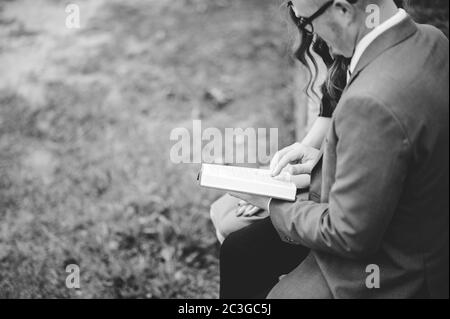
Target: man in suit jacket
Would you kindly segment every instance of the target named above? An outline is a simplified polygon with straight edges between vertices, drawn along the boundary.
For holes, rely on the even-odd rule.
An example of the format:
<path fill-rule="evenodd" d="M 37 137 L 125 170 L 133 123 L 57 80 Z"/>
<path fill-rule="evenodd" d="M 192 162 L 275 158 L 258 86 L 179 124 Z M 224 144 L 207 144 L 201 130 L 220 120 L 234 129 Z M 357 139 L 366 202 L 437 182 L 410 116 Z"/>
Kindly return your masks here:
<path fill-rule="evenodd" d="M 449 203 L 448 199 L 449 179 L 449 50 L 448 41 L 442 33 L 433 27 L 417 24 L 403 11 L 398 11 L 392 0 L 329 1 L 323 0 L 293 0 L 299 15 L 309 17 L 319 10 L 312 24 L 316 33 L 324 39 L 336 54 L 352 57 L 348 85 L 333 115 L 332 123 L 313 174 L 309 200 L 290 203 L 273 199 L 267 204 L 271 219 L 283 241 L 311 248 L 309 256 L 292 272 L 286 276 L 273 288 L 268 298 L 448 298 L 449 294 Z M 370 3 L 378 6 L 382 23 L 374 29 L 368 28 L 366 8 Z M 261 199 L 243 197 L 257 206 L 265 206 Z M 284 162 L 296 160 L 288 155 Z M 323 173 L 316 174 L 320 165 Z M 304 20 L 308 29 L 310 20 Z"/>

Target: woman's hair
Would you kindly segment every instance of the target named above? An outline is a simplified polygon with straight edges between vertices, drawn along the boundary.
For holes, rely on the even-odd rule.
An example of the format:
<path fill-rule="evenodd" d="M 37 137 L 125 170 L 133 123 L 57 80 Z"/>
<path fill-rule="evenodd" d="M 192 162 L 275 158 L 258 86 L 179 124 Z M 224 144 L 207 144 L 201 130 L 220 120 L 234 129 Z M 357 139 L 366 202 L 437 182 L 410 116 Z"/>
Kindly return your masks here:
<path fill-rule="evenodd" d="M 408 4 L 409 0 L 394 0 L 394 1 L 398 8 L 406 8 L 406 7 Z"/>
<path fill-rule="evenodd" d="M 310 91 L 317 97 L 318 95 L 314 89 L 318 76 L 319 69 L 318 64 L 313 54 L 313 52 L 321 58 L 327 67 L 328 71 L 325 83 L 321 86 L 322 99 L 322 103 L 326 103 L 333 111 L 339 101 L 347 82 L 347 71 L 351 59 L 340 56 L 332 56 L 328 46 L 320 37 L 316 36 L 314 38 L 306 33 L 299 30 L 301 41 L 300 45 L 295 54 L 296 59 L 306 67 L 309 73 L 309 81 L 305 89 L 307 95 L 310 96 Z M 404 8 L 408 0 L 394 0 L 395 4 L 400 8 Z M 292 16 L 293 12 L 291 10 L 291 17 L 295 24 L 295 17 Z M 347 0 L 352 3 L 357 2 L 357 0 Z"/>

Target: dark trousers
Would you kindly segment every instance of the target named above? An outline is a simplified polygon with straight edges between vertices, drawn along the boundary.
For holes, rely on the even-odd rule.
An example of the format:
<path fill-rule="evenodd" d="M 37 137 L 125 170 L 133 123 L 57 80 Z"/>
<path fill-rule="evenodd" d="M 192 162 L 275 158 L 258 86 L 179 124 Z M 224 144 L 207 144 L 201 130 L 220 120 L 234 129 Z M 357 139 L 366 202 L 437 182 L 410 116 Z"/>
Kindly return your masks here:
<path fill-rule="evenodd" d="M 306 257 L 309 253 L 309 249 L 302 246 L 288 244 L 282 241 L 271 222 L 270 218 L 266 218 L 230 235 L 224 242 L 221 248 L 220 257 L 220 299 L 260 299 L 265 298 L 274 286 L 278 283 L 280 276 L 287 274 L 294 270 Z"/>

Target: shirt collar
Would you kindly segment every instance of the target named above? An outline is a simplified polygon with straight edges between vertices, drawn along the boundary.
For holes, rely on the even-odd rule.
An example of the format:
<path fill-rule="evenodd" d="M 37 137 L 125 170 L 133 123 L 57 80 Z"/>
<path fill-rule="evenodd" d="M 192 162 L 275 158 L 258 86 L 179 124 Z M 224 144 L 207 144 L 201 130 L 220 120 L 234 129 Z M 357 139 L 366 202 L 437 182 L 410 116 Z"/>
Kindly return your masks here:
<path fill-rule="evenodd" d="M 349 67 L 349 72 L 352 74 L 362 56 L 365 51 L 376 38 L 405 19 L 408 15 L 405 10 L 399 9 L 397 13 L 393 16 L 381 24 L 376 27 L 361 39 L 357 45 Z"/>

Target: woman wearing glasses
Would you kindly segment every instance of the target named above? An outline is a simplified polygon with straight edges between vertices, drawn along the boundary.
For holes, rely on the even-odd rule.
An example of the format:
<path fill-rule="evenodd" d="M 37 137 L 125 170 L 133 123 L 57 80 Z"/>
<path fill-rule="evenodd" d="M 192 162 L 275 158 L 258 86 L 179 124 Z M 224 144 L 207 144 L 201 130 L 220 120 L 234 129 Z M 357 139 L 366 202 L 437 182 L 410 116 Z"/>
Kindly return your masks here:
<path fill-rule="evenodd" d="M 212 212 L 212 218 L 217 229 L 219 238 L 225 239 L 221 249 L 221 288 L 220 297 L 225 299 L 242 298 L 264 298 L 270 290 L 277 282 L 280 276 L 289 272 L 296 267 L 309 252 L 306 248 L 287 244 L 279 240 L 279 236 L 273 227 L 269 218 L 254 222 L 258 218 L 251 218 L 262 212 L 259 208 L 242 202 L 237 210 L 227 212 L 224 214 L 234 214 L 238 216 L 221 216 L 224 212 Z M 307 135 L 302 142 L 286 148 L 277 153 L 271 163 L 271 167 L 274 171 L 278 169 L 279 165 L 278 159 L 287 152 L 302 147 L 314 148 L 318 152 L 329 126 L 331 116 L 335 107 L 346 84 L 347 60 L 341 57 L 332 57 L 328 48 L 324 41 L 319 38 L 315 38 L 313 33 L 300 23 L 291 2 L 287 5 L 292 20 L 299 29 L 302 39 L 301 44 L 294 56 L 309 70 L 310 80 L 307 86 L 307 93 L 311 94 L 314 84 L 317 79 L 318 65 L 314 57 L 313 52 L 320 57 L 328 68 L 328 75 L 325 83 L 322 87 L 322 96 L 320 114 Z M 312 161 L 298 165 L 288 166 L 287 171 L 292 175 L 303 175 L 311 173 Z M 298 188 L 308 188 L 309 179 L 302 178 L 296 183 Z M 248 224 L 252 225 L 244 228 Z"/>

